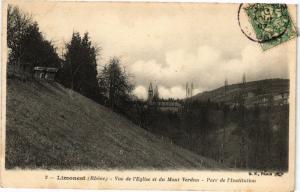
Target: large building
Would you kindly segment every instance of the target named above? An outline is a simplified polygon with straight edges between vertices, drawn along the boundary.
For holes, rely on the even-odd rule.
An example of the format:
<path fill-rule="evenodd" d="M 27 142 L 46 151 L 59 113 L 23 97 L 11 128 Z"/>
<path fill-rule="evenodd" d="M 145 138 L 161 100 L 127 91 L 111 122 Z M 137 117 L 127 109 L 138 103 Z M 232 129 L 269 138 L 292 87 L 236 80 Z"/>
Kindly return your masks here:
<path fill-rule="evenodd" d="M 157 84 L 154 89 L 152 83 L 150 82 L 148 90 L 147 107 L 150 107 L 158 109 L 162 111 L 176 112 L 180 112 L 182 108 L 182 104 L 181 104 L 180 100 L 168 99 L 163 99 L 159 97 L 159 94 Z"/>
<path fill-rule="evenodd" d="M 148 96 L 147 100 L 148 102 L 152 102 L 158 100 L 159 98 L 158 88 L 156 84 L 156 86 L 154 90 L 151 82 L 150 83 L 148 90 Z"/>

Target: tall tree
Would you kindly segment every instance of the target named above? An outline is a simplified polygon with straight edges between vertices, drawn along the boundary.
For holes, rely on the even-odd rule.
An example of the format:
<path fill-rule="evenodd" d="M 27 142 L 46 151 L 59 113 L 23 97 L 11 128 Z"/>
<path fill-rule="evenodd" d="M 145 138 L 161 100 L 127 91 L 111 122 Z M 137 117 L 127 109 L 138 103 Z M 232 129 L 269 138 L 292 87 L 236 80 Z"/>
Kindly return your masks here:
<path fill-rule="evenodd" d="M 60 67 L 60 60 L 56 52 L 54 47 L 51 43 L 50 41 L 45 40 L 41 32 L 40 31 L 37 23 L 34 23 L 28 27 L 28 32 L 25 36 L 22 41 L 22 43 L 26 49 L 24 52 L 22 60 L 25 64 L 29 65 L 32 67 L 39 66 L 56 67 Z"/>
<path fill-rule="evenodd" d="M 62 70 L 61 81 L 65 86 L 70 88 L 90 98 L 95 99 L 97 98 L 98 94 L 97 70 L 97 64 L 96 60 L 99 50 L 97 47 L 93 46 L 88 34 L 89 33 L 84 33 L 83 39 L 77 31 L 72 34 L 72 38 L 70 42 L 66 44 L 66 48 L 65 61 Z"/>
<path fill-rule="evenodd" d="M 24 44 L 21 42 L 25 39 L 24 38 L 28 33 L 28 29 L 31 24 L 32 26 L 32 21 L 31 17 L 26 14 L 25 14 L 17 7 L 15 7 L 10 5 L 8 6 L 7 15 L 7 45 L 9 50 L 8 65 L 8 72 L 13 69 L 15 73 L 16 68 L 20 66 L 22 57 L 24 54 Z"/>
<path fill-rule="evenodd" d="M 31 73 L 33 72 L 33 67 L 38 66 L 45 66 L 60 67 L 60 60 L 56 52 L 54 47 L 51 42 L 46 40 L 41 32 L 37 23 L 33 21 L 31 17 L 27 14 L 22 12 L 18 7 L 14 7 L 9 4 L 7 15 L 8 13 L 7 22 L 7 44 L 9 49 L 8 66 L 8 73 L 11 69 L 15 74 L 16 70 L 24 73 L 25 71 Z"/>
<path fill-rule="evenodd" d="M 101 72 L 98 77 L 99 86 L 102 93 L 104 95 L 108 98 L 108 103 L 111 108 L 114 109 L 118 108 L 120 110 L 124 110 L 130 100 L 130 96 L 133 89 L 133 85 L 130 81 L 129 76 L 125 70 L 125 67 L 122 71 L 121 66 L 120 59 L 116 57 L 112 57 L 114 58 L 111 58 L 108 64 L 104 66 L 103 70 Z"/>

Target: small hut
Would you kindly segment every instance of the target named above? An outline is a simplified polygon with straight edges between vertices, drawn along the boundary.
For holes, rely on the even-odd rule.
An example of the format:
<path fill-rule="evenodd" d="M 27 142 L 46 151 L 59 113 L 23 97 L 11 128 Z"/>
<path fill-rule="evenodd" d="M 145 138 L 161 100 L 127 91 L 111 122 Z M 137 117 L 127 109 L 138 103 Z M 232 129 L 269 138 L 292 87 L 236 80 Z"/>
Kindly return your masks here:
<path fill-rule="evenodd" d="M 46 72 L 46 67 L 42 67 L 36 66 L 38 67 L 34 67 L 34 78 L 37 79 L 44 79 Z"/>
<path fill-rule="evenodd" d="M 34 67 L 34 78 L 39 80 L 43 80 L 54 81 L 55 79 L 56 73 L 58 72 L 58 68 L 50 67 L 42 67 L 36 66 L 38 67 Z"/>
<path fill-rule="evenodd" d="M 46 68 L 46 72 L 45 79 L 50 81 L 54 81 L 55 79 L 56 73 L 58 72 L 58 68 Z"/>

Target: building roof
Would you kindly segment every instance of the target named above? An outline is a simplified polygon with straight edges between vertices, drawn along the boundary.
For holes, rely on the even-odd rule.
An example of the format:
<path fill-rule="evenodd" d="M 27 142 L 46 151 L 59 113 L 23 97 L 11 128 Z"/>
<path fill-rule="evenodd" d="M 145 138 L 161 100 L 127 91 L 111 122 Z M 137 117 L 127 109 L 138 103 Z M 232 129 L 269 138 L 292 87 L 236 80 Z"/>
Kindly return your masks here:
<path fill-rule="evenodd" d="M 57 72 L 58 70 L 58 68 L 51 68 L 50 67 L 46 68 L 46 71 L 49 72 Z"/>
<path fill-rule="evenodd" d="M 46 70 L 46 67 L 43 67 L 38 66 L 34 67 L 34 70 L 37 71 L 41 71 Z"/>
<path fill-rule="evenodd" d="M 34 66 L 34 71 L 40 71 L 53 72 L 57 72 L 58 70 L 58 68 L 52 67 L 46 67 L 36 66 L 35 68 Z"/>

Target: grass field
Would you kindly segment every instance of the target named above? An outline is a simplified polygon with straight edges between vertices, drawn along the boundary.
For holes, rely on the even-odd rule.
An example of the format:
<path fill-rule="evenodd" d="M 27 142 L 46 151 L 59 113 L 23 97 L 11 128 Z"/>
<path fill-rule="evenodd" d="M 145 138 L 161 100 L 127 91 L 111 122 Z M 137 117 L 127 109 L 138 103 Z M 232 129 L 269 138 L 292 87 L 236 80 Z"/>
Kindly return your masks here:
<path fill-rule="evenodd" d="M 219 169 L 224 168 L 222 165 L 212 160 L 195 154 L 189 151 L 172 144 L 166 139 L 159 138 L 135 125 L 123 117 L 79 94 L 63 87 L 59 84 L 55 83 L 39 82 L 23 82 L 13 79 L 8 79 L 7 86 L 6 137 L 6 159 L 5 166 L 9 169 L 13 168 L 64 169 Z"/>

